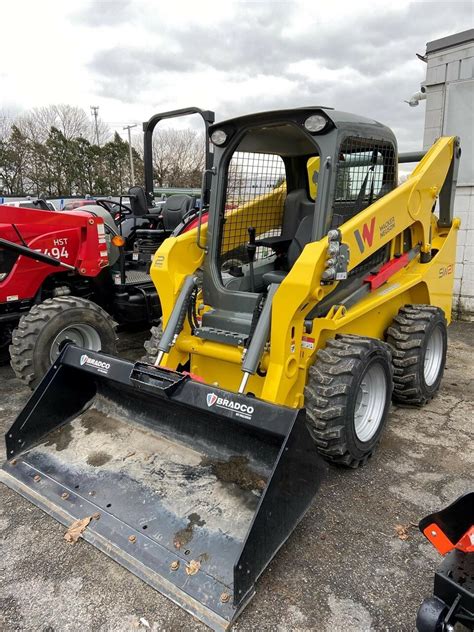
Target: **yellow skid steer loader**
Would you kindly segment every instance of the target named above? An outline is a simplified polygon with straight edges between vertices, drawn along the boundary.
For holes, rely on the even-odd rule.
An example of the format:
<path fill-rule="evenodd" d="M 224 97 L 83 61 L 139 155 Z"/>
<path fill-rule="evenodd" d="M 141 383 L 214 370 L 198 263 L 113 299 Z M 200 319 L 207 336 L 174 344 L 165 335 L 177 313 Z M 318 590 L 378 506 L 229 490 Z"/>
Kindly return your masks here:
<path fill-rule="evenodd" d="M 6 435 L 8 461 L 1 474 L 4 482 L 67 526 L 76 520 L 93 517 L 81 536 L 216 630 L 229 627 L 254 594 L 257 579 L 308 509 L 317 491 L 327 461 L 350 467 L 362 466 L 373 453 L 386 423 L 391 399 L 405 405 L 423 405 L 437 393 L 444 369 L 451 305 L 458 220 L 453 218 L 453 203 L 460 149 L 457 137 L 440 138 L 426 154 L 398 156 L 394 133 L 378 122 L 328 108 L 310 107 L 248 115 L 212 125 L 208 133 L 214 148 L 214 165 L 202 180 L 211 180 L 211 197 L 195 229 L 164 241 L 154 257 L 151 273 L 163 308 L 163 328 L 153 330 L 146 360 L 134 363 L 71 346 L 65 348 Z M 419 163 L 405 182 L 398 186 L 398 161 Z"/>

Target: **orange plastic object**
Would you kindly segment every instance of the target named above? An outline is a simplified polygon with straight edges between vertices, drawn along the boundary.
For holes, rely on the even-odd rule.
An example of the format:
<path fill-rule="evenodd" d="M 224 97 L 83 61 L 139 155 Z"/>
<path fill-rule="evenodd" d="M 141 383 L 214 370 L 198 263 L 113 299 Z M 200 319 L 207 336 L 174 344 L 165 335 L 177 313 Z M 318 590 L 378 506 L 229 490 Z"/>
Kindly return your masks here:
<path fill-rule="evenodd" d="M 437 549 L 440 554 L 444 555 L 451 551 L 455 546 L 444 533 L 436 523 L 432 523 L 425 528 L 423 532 L 425 536 L 433 545 Z"/>
<path fill-rule="evenodd" d="M 469 553 L 474 553 L 474 525 L 469 528 L 456 545 L 456 548 L 464 552 Z"/>

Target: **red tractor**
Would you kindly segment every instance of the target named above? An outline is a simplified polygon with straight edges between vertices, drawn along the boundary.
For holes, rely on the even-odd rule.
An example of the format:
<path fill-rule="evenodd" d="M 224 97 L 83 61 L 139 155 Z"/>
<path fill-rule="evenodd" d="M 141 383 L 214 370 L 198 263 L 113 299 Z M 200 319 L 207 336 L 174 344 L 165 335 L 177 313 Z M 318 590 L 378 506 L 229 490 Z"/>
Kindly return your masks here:
<path fill-rule="evenodd" d="M 152 135 L 155 127 L 161 119 L 196 113 L 202 115 L 206 128 L 214 121 L 214 113 L 193 108 L 154 115 L 145 125 L 145 191 L 139 187 L 132 187 L 129 192 L 130 206 L 119 204 L 120 211 L 103 201 L 67 212 L 57 212 L 0 206 L 0 353 L 9 347 L 11 364 L 18 377 L 31 387 L 35 387 L 66 344 L 70 342 L 91 350 L 116 354 L 116 325 L 140 324 L 146 326 L 159 320 L 161 312 L 158 296 L 149 275 L 151 258 L 164 239 L 188 230 L 195 225 L 197 216 L 206 203 L 208 195 L 205 177 L 200 206 L 191 195 L 170 196 L 163 207 L 153 207 Z M 210 169 L 211 154 L 206 149 L 206 171 Z"/>

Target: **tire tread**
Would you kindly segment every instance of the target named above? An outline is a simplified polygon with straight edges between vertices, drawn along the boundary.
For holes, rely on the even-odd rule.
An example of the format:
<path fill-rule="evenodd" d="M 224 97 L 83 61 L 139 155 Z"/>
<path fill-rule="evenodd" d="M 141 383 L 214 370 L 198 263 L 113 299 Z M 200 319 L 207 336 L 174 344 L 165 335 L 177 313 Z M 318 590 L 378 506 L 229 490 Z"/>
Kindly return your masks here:
<path fill-rule="evenodd" d="M 387 342 L 392 350 L 392 360 L 394 368 L 394 385 L 393 400 L 400 405 L 421 407 L 431 400 L 436 391 L 428 395 L 420 383 L 420 375 L 421 349 L 423 345 L 425 332 L 434 320 L 440 318 L 446 328 L 446 321 L 444 313 L 441 309 L 432 305 L 414 304 L 401 307 L 398 314 L 394 319 L 392 324 L 387 330 Z"/>
<path fill-rule="evenodd" d="M 49 299 L 35 305 L 25 314 L 21 318 L 12 335 L 12 339 L 9 349 L 11 366 L 17 378 L 31 388 L 39 377 L 35 374 L 33 357 L 37 336 L 50 321 L 54 317 L 63 312 L 65 308 L 89 309 L 95 311 L 108 321 L 114 329 L 117 325 L 106 311 L 96 304 L 84 298 L 71 296 L 63 296 Z"/>
<path fill-rule="evenodd" d="M 351 454 L 347 445 L 345 420 L 348 396 L 354 380 L 364 366 L 364 359 L 368 353 L 376 349 L 387 357 L 387 366 L 391 368 L 389 348 L 383 341 L 348 334 L 338 336 L 328 341 L 325 348 L 318 351 L 316 355 L 316 361 L 309 371 L 308 382 L 305 388 L 305 402 L 308 426 L 319 452 L 327 460 L 353 469 L 365 464 L 375 449 L 375 445 L 369 453 L 356 458 Z"/>

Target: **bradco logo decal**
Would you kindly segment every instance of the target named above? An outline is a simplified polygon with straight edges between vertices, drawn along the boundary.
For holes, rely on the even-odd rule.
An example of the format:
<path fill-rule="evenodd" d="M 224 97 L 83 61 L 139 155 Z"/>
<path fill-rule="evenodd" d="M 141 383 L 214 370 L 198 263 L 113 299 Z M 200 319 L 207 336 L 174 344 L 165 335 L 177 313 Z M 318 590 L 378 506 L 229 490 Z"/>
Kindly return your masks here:
<path fill-rule="evenodd" d="M 365 245 L 371 247 L 373 242 L 374 235 L 375 229 L 375 222 L 376 218 L 374 216 L 370 223 L 370 227 L 368 224 L 364 224 L 362 231 L 362 236 L 358 228 L 354 233 L 360 252 L 363 253 L 365 249 Z"/>
<path fill-rule="evenodd" d="M 217 407 L 222 408 L 226 410 L 235 412 L 235 416 L 241 417 L 245 419 L 250 420 L 252 415 L 254 411 L 254 407 L 250 405 L 227 399 L 218 396 L 214 393 L 208 393 L 206 397 L 207 406 L 211 408 L 214 404 Z"/>
<path fill-rule="evenodd" d="M 107 374 L 111 366 L 111 364 L 107 362 L 89 357 L 87 354 L 82 354 L 80 358 L 80 364 L 81 366 L 85 365 L 89 367 L 95 368 L 98 372 L 102 373 Z"/>
<path fill-rule="evenodd" d="M 213 406 L 216 402 L 218 398 L 216 394 L 214 393 L 208 393 L 207 396 L 207 403 L 208 407 L 209 407 Z"/>

